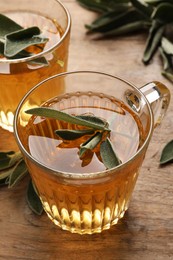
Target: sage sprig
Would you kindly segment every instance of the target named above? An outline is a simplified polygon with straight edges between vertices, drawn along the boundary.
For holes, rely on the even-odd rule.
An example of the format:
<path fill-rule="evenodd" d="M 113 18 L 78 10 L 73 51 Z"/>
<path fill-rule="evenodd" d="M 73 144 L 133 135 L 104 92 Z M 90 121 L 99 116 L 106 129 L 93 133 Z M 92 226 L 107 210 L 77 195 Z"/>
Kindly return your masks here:
<path fill-rule="evenodd" d="M 0 54 L 8 59 L 18 59 L 32 56 L 35 54 L 25 50 L 29 47 L 34 45 L 35 46 L 42 49 L 45 44 L 49 39 L 42 36 L 39 28 L 35 26 L 27 28 L 24 28 L 6 16 L 2 14 L 0 14 Z M 33 61 L 33 63 L 37 64 L 48 65 L 48 63 L 44 57 L 40 58 Z"/>
<path fill-rule="evenodd" d="M 0 153 L 0 186 L 4 186 L 5 185 L 9 187 L 7 188 L 12 188 L 18 184 L 24 177 L 28 175 L 28 171 L 22 155 L 21 152 L 7 151 L 8 152 L 2 151 Z M 42 211 L 41 208 L 40 203 L 41 205 L 40 199 L 33 189 L 32 190 L 31 185 L 30 183 L 28 188 L 27 195 L 27 201 L 29 206 L 35 213 L 40 215 Z"/>
<path fill-rule="evenodd" d="M 106 162 L 105 165 L 107 169 L 115 167 L 121 163 L 117 156 L 113 150 L 113 145 L 108 140 L 109 145 L 102 145 L 102 143 L 109 138 L 111 131 L 107 122 L 95 116 L 89 115 L 78 115 L 76 116 L 68 114 L 62 111 L 55 110 L 51 108 L 42 107 L 33 108 L 26 111 L 25 113 L 37 116 L 45 117 L 46 118 L 50 118 L 66 122 L 87 128 L 83 129 L 71 130 L 67 129 L 61 129 L 55 130 L 55 134 L 61 138 L 65 140 L 75 140 L 87 134 L 87 140 L 86 140 L 80 144 L 78 153 L 81 160 L 85 156 L 86 152 L 93 151 L 94 153 L 94 149 L 100 145 L 103 148 L 100 151 L 101 158 L 103 158 L 103 163 Z M 60 144 L 60 147 L 63 148 L 63 144 Z M 105 154 L 107 154 L 105 160 Z M 84 163 L 81 164 L 84 165 Z M 111 150 L 110 148 L 111 145 Z"/>
<path fill-rule="evenodd" d="M 159 50 L 161 58 L 163 61 L 163 69 L 162 74 L 173 83 L 173 66 L 172 62 L 173 58 L 173 43 L 171 39 L 171 33 L 173 30 L 173 0 L 166 0 L 168 1 L 160 0 L 133 0 L 125 1 L 99 0 L 101 1 L 93 0 L 77 0 L 82 6 L 93 11 L 98 11 L 98 17 L 91 24 L 87 24 L 86 27 L 89 33 L 97 33 L 99 38 L 107 37 L 111 37 L 130 34 L 136 32 L 140 33 L 143 31 L 148 33 L 148 36 L 146 40 L 146 46 L 144 47 L 144 51 L 142 61 L 147 65 L 149 64 L 157 51 Z M 164 41 L 169 41 L 169 54 L 164 45 Z M 164 65 L 166 60 L 166 66 Z"/>

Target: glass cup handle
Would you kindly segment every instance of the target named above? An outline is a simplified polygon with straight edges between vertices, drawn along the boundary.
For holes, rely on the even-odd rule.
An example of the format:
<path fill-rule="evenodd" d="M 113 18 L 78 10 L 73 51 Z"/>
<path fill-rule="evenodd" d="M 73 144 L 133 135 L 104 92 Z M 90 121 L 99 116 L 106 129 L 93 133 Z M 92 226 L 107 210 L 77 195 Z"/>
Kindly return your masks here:
<path fill-rule="evenodd" d="M 171 97 L 169 89 L 163 84 L 159 82 L 155 81 L 153 81 L 141 87 L 140 90 L 146 97 L 149 102 L 153 112 L 154 116 L 154 125 L 155 127 L 160 124 L 166 112 L 170 102 L 170 97 Z"/>

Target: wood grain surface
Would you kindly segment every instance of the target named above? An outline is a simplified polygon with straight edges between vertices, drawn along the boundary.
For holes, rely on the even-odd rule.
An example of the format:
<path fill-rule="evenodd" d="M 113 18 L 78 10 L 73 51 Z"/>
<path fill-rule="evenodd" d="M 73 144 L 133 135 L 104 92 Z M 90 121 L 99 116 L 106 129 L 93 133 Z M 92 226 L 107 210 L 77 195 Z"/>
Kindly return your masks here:
<path fill-rule="evenodd" d="M 131 201 L 129 209 L 122 220 L 110 229 L 99 234 L 91 235 L 78 235 L 63 231 L 50 222 L 45 214 L 38 216 L 34 215 L 27 206 L 25 195 L 26 195 L 27 178 L 20 183 L 16 188 L 10 189 L 3 187 L 0 190 L 0 259 L 5 260 L 11 260 L 15 259 L 48 260 L 57 259 L 64 260 L 68 259 L 107 260 L 144 260 L 169 260 L 173 259 L 173 164 L 165 167 L 159 167 L 159 160 L 161 152 L 165 144 L 173 138 L 173 102 L 171 101 L 170 107 L 163 121 L 162 125 L 157 128 L 154 133 Z M 145 67 L 141 61 L 142 55 L 144 50 L 146 38 L 145 34 L 124 37 L 106 40 L 97 41 L 85 34 L 84 24 L 90 23 L 95 16 L 95 14 L 82 8 L 73 0 L 64 0 L 63 2 L 70 11 L 72 19 L 72 27 L 69 60 L 69 70 L 92 70 L 103 71 L 114 75 L 118 75 L 140 87 L 146 83 L 155 80 L 161 81 L 167 85 L 173 94 L 173 85 L 160 75 L 162 66 L 158 54 L 149 66 Z M 0 150 L 18 149 L 13 136 L 13 135 L 4 130 L 0 129 Z"/>

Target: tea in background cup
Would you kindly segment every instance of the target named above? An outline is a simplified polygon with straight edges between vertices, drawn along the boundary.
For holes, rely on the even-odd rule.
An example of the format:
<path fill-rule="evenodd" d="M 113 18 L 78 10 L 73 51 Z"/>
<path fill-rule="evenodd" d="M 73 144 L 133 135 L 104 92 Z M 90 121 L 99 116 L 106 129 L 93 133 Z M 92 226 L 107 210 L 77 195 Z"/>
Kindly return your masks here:
<path fill-rule="evenodd" d="M 152 82 L 139 89 L 122 79 L 103 73 L 88 71 L 82 72 L 72 72 L 60 74 L 47 79 L 37 85 L 23 98 L 18 107 L 15 118 L 14 127 L 15 136 L 20 149 L 22 151 L 32 179 L 48 217 L 57 225 L 63 229 L 74 233 L 85 234 L 99 233 L 117 223 L 119 219 L 123 217 L 124 213 L 128 209 L 130 200 L 154 127 L 160 122 L 166 111 L 170 100 L 170 95 L 169 91 L 162 83 L 156 82 Z M 84 157 L 79 157 L 79 151 L 81 147 L 81 142 L 87 144 L 90 137 L 90 135 L 83 136 L 74 140 L 63 140 L 56 135 L 54 131 L 63 129 L 78 130 L 83 129 L 81 126 L 42 116 L 29 115 L 25 110 L 34 107 L 27 104 L 36 104 L 35 107 L 44 107 L 64 112 L 74 116 L 83 116 L 96 117 L 107 123 L 111 131 L 107 134 L 117 155 L 121 162 L 118 166 L 110 168 L 106 167 L 101 156 L 100 149 L 104 139 L 95 146 L 93 150 L 88 150 Z M 59 95 L 59 85 L 64 82 L 65 87 Z M 150 98 L 150 104 L 146 97 Z M 99 130 L 95 130 L 99 135 Z M 40 96 L 45 97 L 37 99 Z"/>
<path fill-rule="evenodd" d="M 13 0 L 9 1 L 5 1 L 0 4 L 0 13 L 1 13 L 11 19 L 24 28 L 35 26 L 39 27 L 44 37 L 48 38 L 48 41 L 41 52 L 37 45 L 29 49 L 33 52 L 33 55 L 29 57 L 14 58 L 5 58 L 2 54 L 0 57 L 0 102 L 0 126 L 10 131 L 13 131 L 13 123 L 14 113 L 20 100 L 28 91 L 32 87 L 42 80 L 55 74 L 63 72 L 67 70 L 68 54 L 71 21 L 69 13 L 62 3 L 56 0 L 48 0 L 50 1 L 42 0 L 35 1 L 19 0 Z M 44 59 L 47 63 L 46 64 L 38 62 Z M 0 28 L 4 26 L 2 23 Z"/>

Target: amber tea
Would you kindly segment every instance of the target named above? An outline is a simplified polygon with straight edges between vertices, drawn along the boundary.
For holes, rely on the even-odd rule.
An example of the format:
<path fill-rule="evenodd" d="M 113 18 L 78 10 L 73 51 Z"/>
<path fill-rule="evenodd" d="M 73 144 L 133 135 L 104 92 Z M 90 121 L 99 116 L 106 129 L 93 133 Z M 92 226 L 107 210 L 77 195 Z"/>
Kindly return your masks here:
<path fill-rule="evenodd" d="M 5 11 L 4 15 L 8 17 L 24 28 L 28 28 L 36 25 L 41 31 L 44 37 L 49 38 L 43 49 L 38 46 L 29 47 L 29 51 L 33 53 L 33 61 L 35 55 L 39 54 L 46 59 L 47 64 L 35 63 L 31 60 L 23 59 L 17 60 L 8 60 L 1 55 L 0 58 L 0 97 L 0 126 L 10 131 L 13 131 L 13 123 L 14 113 L 18 104 L 21 99 L 28 91 L 32 87 L 42 80 L 57 73 L 66 71 L 67 67 L 68 54 L 69 32 L 67 33 L 69 25 L 68 16 L 63 18 L 66 20 L 66 27 L 61 25 L 61 21 L 57 17 L 50 13 L 44 15 L 37 13 L 39 9 L 39 4 L 38 9 L 31 11 L 26 9 L 17 11 Z M 42 3 L 46 10 L 46 3 Z M 65 9 L 62 13 L 65 17 Z M 58 9 L 57 13 L 61 11 Z M 44 55 L 41 55 L 42 51 Z"/>
<path fill-rule="evenodd" d="M 79 181 L 77 185 L 70 186 L 68 184 L 61 184 L 46 177 L 38 179 L 38 173 L 31 168 L 32 175 L 40 194 L 45 210 L 54 223 L 67 229 L 71 229 L 71 224 L 73 225 L 74 231 L 80 229 L 84 228 L 85 232 L 89 232 L 90 228 L 93 232 L 108 228 L 111 223 L 116 223 L 118 219 L 122 217 L 128 206 L 129 201 L 138 173 L 136 170 L 129 173 L 129 169 L 123 173 L 123 177 L 119 178 L 115 181 L 110 181 L 107 183 L 97 185 L 94 180 L 89 182 L 86 186 Z M 84 93 L 76 93 L 58 97 L 46 103 L 46 106 L 74 115 L 85 115 L 96 116 L 108 122 L 109 126 L 111 130 L 110 137 L 117 154 L 123 163 L 133 156 L 142 144 L 143 140 L 143 129 L 140 120 L 125 104 L 114 98 L 98 93 L 82 92 Z M 60 121 L 33 116 L 26 127 L 28 136 L 22 136 L 26 143 L 23 145 L 28 148 L 29 153 L 43 165 L 59 172 L 91 174 L 95 172 L 100 172 L 106 170 L 99 154 L 99 144 L 92 153 L 92 150 L 82 159 L 79 158 L 78 152 L 80 144 L 87 140 L 88 136 L 82 137 L 73 141 L 63 141 L 57 137 L 54 133 L 56 129 L 79 129 L 79 126 L 73 125 Z"/>
<path fill-rule="evenodd" d="M 153 128 L 161 119 L 165 113 L 170 99 L 170 95 L 168 89 L 162 84 L 157 82 L 153 82 L 146 85 L 139 90 L 130 84 L 120 78 L 102 73 L 85 71 L 83 72 L 72 72 L 56 75 L 42 82 L 33 88 L 32 91 L 25 96 L 18 107 L 15 118 L 14 131 L 16 139 L 23 154 L 29 171 L 45 210 L 50 219 L 58 226 L 65 230 L 76 233 L 83 234 L 88 234 L 99 233 L 117 223 L 119 219 L 123 217 L 124 213 L 128 209 L 130 200 L 151 136 Z M 104 122 L 109 126 L 110 131 L 105 132 L 112 144 L 113 149 L 121 162 L 116 166 L 107 167 L 103 159 L 101 146 L 104 142 L 105 135 L 102 136 L 103 140 L 81 156 L 81 143 L 86 143 L 90 135 L 89 133 L 74 140 L 68 140 L 56 134 L 58 129 L 63 129 L 79 131 L 86 127 L 79 125 L 75 125 L 70 122 L 50 118 L 50 117 L 32 115 L 25 112 L 28 109 L 32 108 L 32 100 L 38 101 L 35 108 L 46 106 L 48 110 L 52 109 L 66 113 L 77 117 L 95 117 Z M 64 93 L 55 95 L 55 91 L 63 79 L 66 87 Z M 38 97 L 46 93 L 46 98 L 43 103 Z M 152 101 L 150 105 L 143 93 L 149 96 Z M 154 107 L 154 117 L 152 112 L 151 107 Z M 103 152 L 109 154 L 108 149 Z M 46 91 L 49 86 L 50 92 Z"/>

